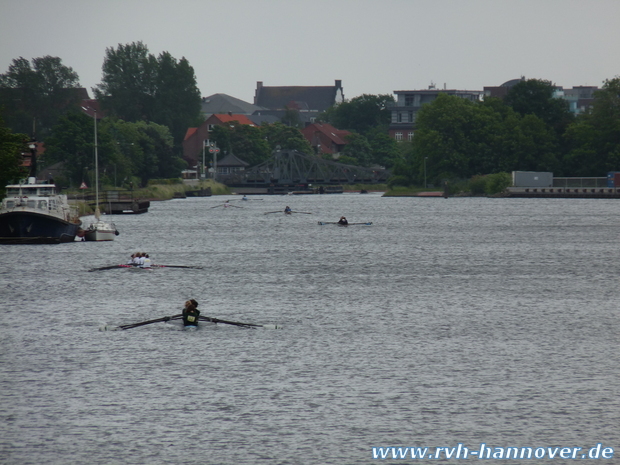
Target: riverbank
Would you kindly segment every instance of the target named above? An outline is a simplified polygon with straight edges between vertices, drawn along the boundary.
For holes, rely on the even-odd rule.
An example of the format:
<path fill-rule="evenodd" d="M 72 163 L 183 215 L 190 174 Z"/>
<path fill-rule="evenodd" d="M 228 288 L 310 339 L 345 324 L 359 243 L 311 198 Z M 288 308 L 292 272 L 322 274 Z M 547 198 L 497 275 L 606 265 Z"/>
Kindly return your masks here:
<path fill-rule="evenodd" d="M 204 181 L 198 180 L 173 180 L 169 183 L 152 184 L 146 187 L 132 190 L 122 189 L 116 188 L 112 186 L 102 186 L 100 198 L 108 196 L 112 193 L 117 196 L 135 200 L 136 202 L 163 201 L 181 197 L 191 196 L 191 193 L 198 192 L 209 192 L 209 195 L 231 195 L 231 190 L 225 185 L 209 179 Z M 74 189 L 66 192 L 70 202 L 77 207 L 80 216 L 90 215 L 94 214 L 94 194 L 90 190 L 86 192 Z M 99 202 L 105 202 L 103 199 Z"/>

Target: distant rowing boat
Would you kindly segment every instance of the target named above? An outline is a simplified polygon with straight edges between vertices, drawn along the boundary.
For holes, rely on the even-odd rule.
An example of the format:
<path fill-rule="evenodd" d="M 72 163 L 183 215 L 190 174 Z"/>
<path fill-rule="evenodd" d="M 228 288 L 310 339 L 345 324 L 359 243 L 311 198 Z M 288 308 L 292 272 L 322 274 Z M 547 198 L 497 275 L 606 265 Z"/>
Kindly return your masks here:
<path fill-rule="evenodd" d="M 260 328 L 267 329 L 282 329 L 283 326 L 271 324 L 264 325 L 260 324 L 237 322 L 211 317 L 199 316 L 198 319 L 200 322 L 207 323 L 208 326 L 214 326 L 217 324 L 226 324 L 248 329 L 256 329 Z M 166 323 L 170 321 L 182 320 L 183 316 L 182 314 L 172 316 L 168 316 L 136 323 L 132 323 L 118 326 L 111 326 L 107 325 L 100 327 L 100 331 L 113 331 L 130 329 L 161 322 Z M 183 329 L 197 329 L 197 326 L 187 326 Z"/>
<path fill-rule="evenodd" d="M 352 223 L 342 224 L 338 222 L 323 222 L 320 221 L 319 220 L 318 225 L 332 225 L 345 226 L 360 225 L 364 225 L 369 226 L 373 224 L 372 222 L 358 223 Z"/>
<path fill-rule="evenodd" d="M 88 272 L 116 269 L 140 270 L 145 271 L 151 270 L 157 268 L 173 268 L 196 269 L 203 269 L 203 266 L 195 266 L 173 265 L 152 265 L 149 267 L 143 267 L 138 265 L 122 264 L 114 265 L 95 268 L 89 269 Z"/>

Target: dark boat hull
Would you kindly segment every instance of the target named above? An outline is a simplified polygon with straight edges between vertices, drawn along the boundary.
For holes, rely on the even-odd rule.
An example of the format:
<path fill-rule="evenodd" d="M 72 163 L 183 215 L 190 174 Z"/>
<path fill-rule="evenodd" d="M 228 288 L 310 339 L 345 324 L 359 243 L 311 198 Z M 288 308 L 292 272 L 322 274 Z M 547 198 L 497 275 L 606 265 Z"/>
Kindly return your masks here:
<path fill-rule="evenodd" d="M 74 241 L 81 223 L 75 223 L 69 222 L 57 217 L 33 212 L 7 212 L 0 215 L 0 243 L 42 244 L 40 243 L 49 244 L 70 242 Z"/>

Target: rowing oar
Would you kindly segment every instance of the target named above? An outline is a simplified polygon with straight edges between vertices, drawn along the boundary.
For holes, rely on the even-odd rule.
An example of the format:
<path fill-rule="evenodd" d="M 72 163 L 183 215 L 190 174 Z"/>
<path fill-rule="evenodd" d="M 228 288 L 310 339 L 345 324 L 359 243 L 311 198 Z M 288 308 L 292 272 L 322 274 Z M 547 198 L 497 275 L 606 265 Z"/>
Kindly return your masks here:
<path fill-rule="evenodd" d="M 166 322 L 172 319 L 177 319 L 183 316 L 181 314 L 168 317 L 164 317 L 152 320 L 136 323 L 124 325 L 116 326 L 106 326 L 100 327 L 100 331 L 105 331 L 122 330 L 131 329 L 137 327 L 154 323 L 162 322 Z"/>
<path fill-rule="evenodd" d="M 235 322 L 225 320 L 217 319 L 219 318 L 199 316 L 199 320 L 209 322 L 216 323 L 220 323 L 238 326 L 240 327 L 251 328 L 255 329 L 259 327 L 267 329 L 282 329 L 282 326 L 274 325 L 260 325 L 256 324 Z"/>
<path fill-rule="evenodd" d="M 295 213 L 308 214 L 312 214 L 311 212 L 307 212 L 293 211 L 289 212 L 291 213 Z"/>
<path fill-rule="evenodd" d="M 202 269 L 205 267 L 199 266 L 192 266 L 172 265 L 151 265 L 152 267 L 165 268 L 177 268 L 196 269 Z"/>
<path fill-rule="evenodd" d="M 344 224 L 341 226 L 358 225 L 371 225 L 374 223 L 370 222 L 365 222 L 367 223 L 352 223 Z M 340 223 L 338 222 L 323 222 L 319 221 L 318 224 L 320 225 L 335 224 L 340 225 Z"/>
<path fill-rule="evenodd" d="M 244 207 L 239 207 L 235 205 L 227 204 L 222 203 L 224 204 L 220 205 L 216 205 L 215 207 L 208 207 L 211 208 L 224 207 L 222 206 L 226 205 L 230 207 L 241 208 L 246 208 Z"/>
<path fill-rule="evenodd" d="M 111 265 L 113 266 L 108 266 L 96 268 L 89 269 L 88 271 L 91 272 L 96 271 L 107 270 L 111 269 L 120 268 L 124 267 L 124 265 Z"/>

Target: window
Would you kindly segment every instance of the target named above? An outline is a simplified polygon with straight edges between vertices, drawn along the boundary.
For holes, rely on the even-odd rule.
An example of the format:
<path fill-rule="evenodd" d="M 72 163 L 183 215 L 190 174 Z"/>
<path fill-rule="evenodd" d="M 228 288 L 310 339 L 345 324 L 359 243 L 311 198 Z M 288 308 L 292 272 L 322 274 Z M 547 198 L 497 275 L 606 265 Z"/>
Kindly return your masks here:
<path fill-rule="evenodd" d="M 395 133 L 395 140 L 397 141 L 401 141 L 403 140 L 403 136 L 402 132 L 399 132 Z"/>
<path fill-rule="evenodd" d="M 414 136 L 414 131 L 413 133 L 412 131 L 408 133 L 408 141 L 412 141 Z"/>
<path fill-rule="evenodd" d="M 414 100 L 414 96 L 412 95 L 405 95 L 405 106 L 413 106 Z"/>

